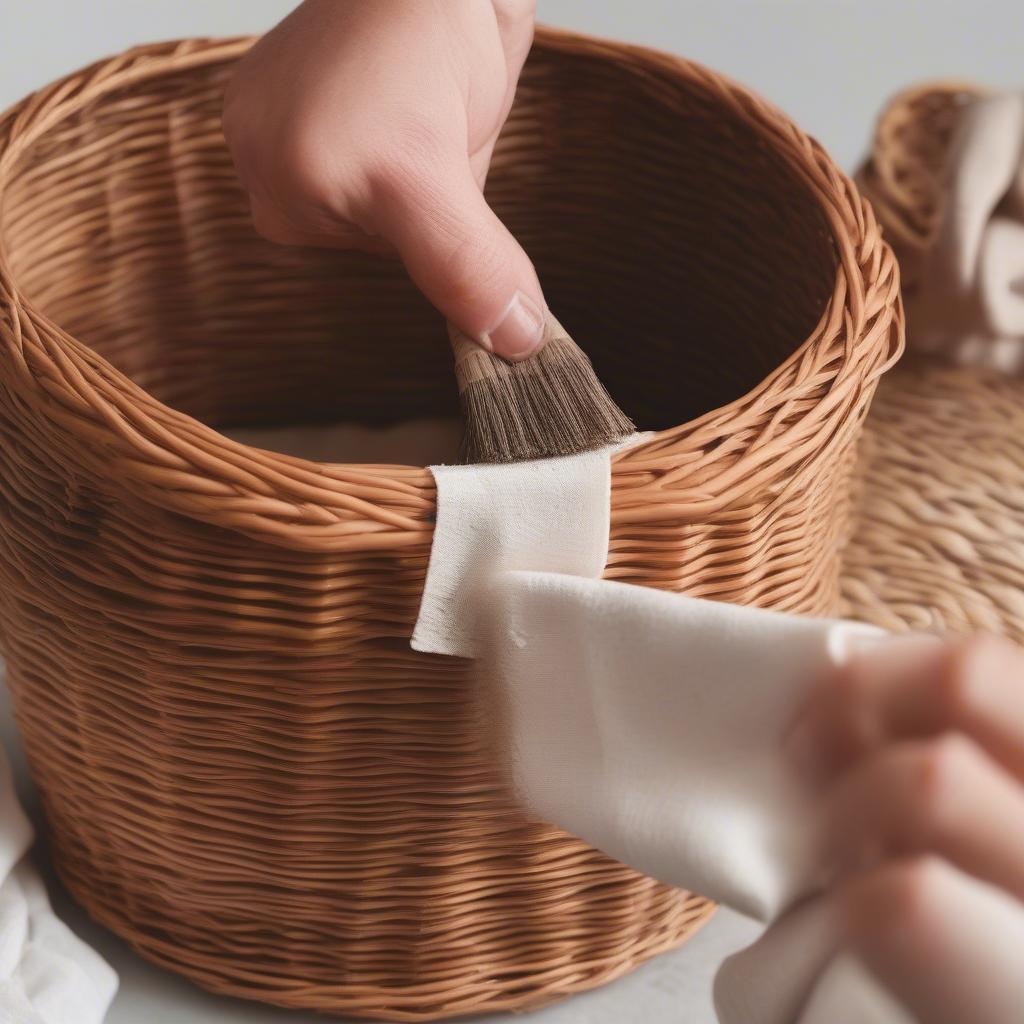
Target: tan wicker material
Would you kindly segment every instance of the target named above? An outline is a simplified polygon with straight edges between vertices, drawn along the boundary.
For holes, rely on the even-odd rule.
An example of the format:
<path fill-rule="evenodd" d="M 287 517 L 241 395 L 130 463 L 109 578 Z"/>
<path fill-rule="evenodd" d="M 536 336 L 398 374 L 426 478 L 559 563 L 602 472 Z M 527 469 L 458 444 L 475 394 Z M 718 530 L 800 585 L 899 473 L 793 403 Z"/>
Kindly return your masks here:
<path fill-rule="evenodd" d="M 963 82 L 939 82 L 917 86 L 897 95 L 884 109 L 877 123 L 870 155 L 857 176 L 858 183 L 871 202 L 900 263 L 903 292 L 909 296 L 913 293 L 921 270 L 922 257 L 930 242 L 943 196 L 946 157 L 959 114 L 965 104 L 982 92 L 979 87 Z"/>
<path fill-rule="evenodd" d="M 392 263 L 364 255 L 275 248 L 255 236 L 219 130 L 220 92 L 246 42 L 195 41 L 142 48 L 78 73 L 30 98 L 0 120 L 0 615 L 17 718 L 44 801 L 60 875 L 89 912 L 149 957 L 221 993 L 396 1022 L 533 1006 L 603 983 L 683 940 L 711 912 L 706 902 L 639 876 L 547 825 L 522 820 L 498 785 L 465 663 L 409 650 L 431 539 L 433 480 L 423 467 L 315 464 L 230 442 L 215 428 L 334 419 L 381 423 L 453 412 L 457 395 L 445 328 Z M 899 354 L 902 329 L 895 264 L 869 209 L 827 156 L 774 108 L 710 71 L 652 51 L 541 31 L 495 160 L 489 197 L 536 260 L 547 296 L 627 413 L 658 435 L 615 459 L 610 576 L 650 586 L 805 612 L 826 612 L 838 602 L 838 541 L 846 533 L 853 446 L 879 376 Z"/>
<path fill-rule="evenodd" d="M 1024 380 L 985 370 L 947 367 L 910 359 L 888 376 L 879 389 L 864 434 L 855 535 L 844 557 L 843 592 L 846 613 L 887 628 L 962 633 L 980 630 L 1002 634 L 1024 643 Z"/>
<path fill-rule="evenodd" d="M 950 367 L 909 358 L 882 383 L 865 431 L 855 534 L 843 562 L 843 593 L 847 612 L 892 629 L 909 628 L 952 632 L 991 631 L 1024 642 L 1024 380 L 981 369 Z M 942 201 L 945 160 L 953 126 L 963 104 L 982 90 L 964 83 L 932 83 L 896 96 L 880 117 L 870 157 L 859 177 L 900 257 L 906 291 L 911 292 Z"/>

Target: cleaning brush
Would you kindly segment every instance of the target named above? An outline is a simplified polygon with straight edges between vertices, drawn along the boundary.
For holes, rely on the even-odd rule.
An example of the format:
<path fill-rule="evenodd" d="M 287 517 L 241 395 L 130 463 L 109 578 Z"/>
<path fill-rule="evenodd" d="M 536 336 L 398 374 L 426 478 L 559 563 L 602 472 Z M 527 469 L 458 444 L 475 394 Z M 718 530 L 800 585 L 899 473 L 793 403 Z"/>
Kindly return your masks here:
<path fill-rule="evenodd" d="M 449 323 L 449 333 L 455 357 L 455 370 L 465 418 L 463 457 L 468 463 L 502 463 L 573 454 L 602 447 L 634 433 L 635 427 L 629 418 L 620 410 L 597 377 L 589 359 L 550 313 L 546 317 L 544 342 L 536 354 L 523 361 L 511 362 L 487 352 Z"/>

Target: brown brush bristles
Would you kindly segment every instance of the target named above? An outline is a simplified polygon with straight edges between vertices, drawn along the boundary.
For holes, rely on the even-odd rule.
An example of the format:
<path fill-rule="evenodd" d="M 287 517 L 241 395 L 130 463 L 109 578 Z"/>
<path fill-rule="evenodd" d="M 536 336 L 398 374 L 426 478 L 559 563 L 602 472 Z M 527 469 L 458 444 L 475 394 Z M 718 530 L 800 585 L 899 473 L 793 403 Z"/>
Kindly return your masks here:
<path fill-rule="evenodd" d="M 618 441 L 634 432 L 634 425 L 615 403 L 595 373 L 590 360 L 550 315 L 546 342 L 537 354 L 522 362 L 509 362 L 486 352 L 455 329 L 450 329 L 465 423 L 463 458 L 468 463 L 501 463 L 572 454 L 590 450 Z"/>

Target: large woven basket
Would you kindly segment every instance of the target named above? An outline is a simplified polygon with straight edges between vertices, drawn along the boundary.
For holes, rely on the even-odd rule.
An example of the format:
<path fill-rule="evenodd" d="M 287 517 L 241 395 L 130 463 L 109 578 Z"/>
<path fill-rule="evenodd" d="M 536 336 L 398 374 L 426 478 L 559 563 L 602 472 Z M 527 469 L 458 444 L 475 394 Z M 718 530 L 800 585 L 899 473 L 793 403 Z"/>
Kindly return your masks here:
<path fill-rule="evenodd" d="M 408 648 L 431 544 L 434 488 L 424 467 L 318 464 L 242 446 L 217 432 L 231 426 L 342 419 L 383 424 L 457 409 L 444 327 L 394 264 L 371 256 L 276 248 L 255 236 L 219 130 L 221 91 L 247 41 L 194 41 L 138 49 L 66 79 L 23 102 L 0 122 L 0 601 L 10 687 L 63 880 L 88 911 L 148 956 L 211 989 L 280 1004 L 399 1021 L 529 1007 L 609 980 L 684 939 L 711 911 L 704 901 L 640 876 L 546 824 L 524 820 L 498 785 L 466 664 Z M 609 576 L 649 586 L 803 612 L 834 608 L 853 447 L 876 382 L 902 345 L 897 272 L 870 210 L 825 154 L 775 109 L 706 69 L 650 51 L 541 31 L 494 161 L 489 198 L 535 259 L 550 300 L 624 408 L 656 436 L 615 459 Z"/>

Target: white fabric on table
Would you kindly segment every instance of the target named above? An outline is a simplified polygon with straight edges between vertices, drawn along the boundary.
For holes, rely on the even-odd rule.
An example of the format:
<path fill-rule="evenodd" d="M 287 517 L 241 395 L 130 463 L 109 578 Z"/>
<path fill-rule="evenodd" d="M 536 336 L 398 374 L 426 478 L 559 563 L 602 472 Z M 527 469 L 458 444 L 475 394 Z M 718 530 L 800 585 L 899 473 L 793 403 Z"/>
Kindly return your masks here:
<path fill-rule="evenodd" d="M 31 845 L 33 835 L 31 826 L 19 803 L 14 789 L 13 776 L 10 766 L 5 754 L 0 749 L 0 881 L 6 878 Z M 4 963 L 1 955 L 0 963 Z"/>
<path fill-rule="evenodd" d="M 32 830 L 16 798 L 10 765 L 0 749 L 0 1024 L 101 1024 L 117 988 L 116 973 L 91 949 L 84 944 L 53 914 L 43 883 L 25 857 L 32 840 Z"/>
<path fill-rule="evenodd" d="M 1024 273 L 1024 94 L 999 93 L 970 100 L 959 115 L 947 157 L 944 185 L 935 231 L 918 273 L 918 284 L 908 297 L 911 343 L 921 351 L 939 353 L 966 365 L 988 366 L 1008 373 L 1024 370 L 1024 292 L 1020 289 Z"/>
<path fill-rule="evenodd" d="M 913 1024 L 913 1019 L 864 969 L 857 960 L 845 955 L 839 955 L 830 961 L 811 991 L 799 1017 L 800 1024 L 896 1024 Z M 755 1017 L 747 1017 L 747 1021 L 756 1021 Z"/>
<path fill-rule="evenodd" d="M 815 893 L 772 923 L 755 943 L 728 958 L 719 969 L 714 985 L 715 1005 L 720 1019 L 728 1024 L 909 1024 L 911 1018 L 858 961 L 843 952 L 839 923 L 826 893 Z"/>

